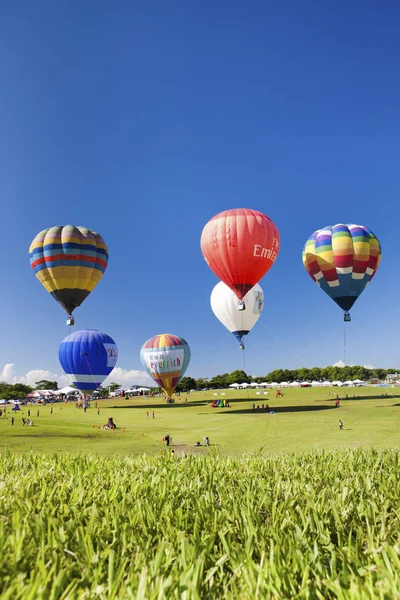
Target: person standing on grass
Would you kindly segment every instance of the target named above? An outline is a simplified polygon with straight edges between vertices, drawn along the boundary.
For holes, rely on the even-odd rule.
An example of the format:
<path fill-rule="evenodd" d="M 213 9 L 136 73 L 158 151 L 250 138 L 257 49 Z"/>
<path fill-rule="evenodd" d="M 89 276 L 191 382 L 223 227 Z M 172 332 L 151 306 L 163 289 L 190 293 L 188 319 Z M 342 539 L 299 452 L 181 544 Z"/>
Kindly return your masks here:
<path fill-rule="evenodd" d="M 30 416 L 30 409 L 28 409 L 28 414 L 27 412 L 29 418 Z"/>
<path fill-rule="evenodd" d="M 97 412 L 97 414 L 100 415 L 100 410 L 98 407 Z"/>
<path fill-rule="evenodd" d="M 39 417 L 39 415 L 40 411 L 38 409 L 37 411 L 37 417 Z"/>
<path fill-rule="evenodd" d="M 150 418 L 149 417 L 149 413 L 150 412 L 146 411 L 146 419 Z"/>
<path fill-rule="evenodd" d="M 51 406 L 50 410 L 50 414 L 53 414 L 53 406 Z"/>
<path fill-rule="evenodd" d="M 339 420 L 339 429 L 342 430 L 343 430 L 343 424 L 342 420 Z"/>
<path fill-rule="evenodd" d="M 11 425 L 14 425 L 14 416 L 12 416 L 11 419 Z"/>
<path fill-rule="evenodd" d="M 152 417 L 154 420 L 155 416 L 155 413 L 153 409 L 152 413 Z"/>

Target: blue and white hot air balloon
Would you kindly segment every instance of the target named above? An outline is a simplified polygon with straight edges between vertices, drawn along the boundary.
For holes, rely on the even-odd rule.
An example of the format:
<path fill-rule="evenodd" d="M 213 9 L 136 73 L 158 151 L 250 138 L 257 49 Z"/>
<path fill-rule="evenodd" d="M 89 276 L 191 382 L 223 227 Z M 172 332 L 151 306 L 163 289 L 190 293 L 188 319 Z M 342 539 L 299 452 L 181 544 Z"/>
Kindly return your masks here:
<path fill-rule="evenodd" d="M 83 329 L 75 332 L 66 337 L 62 342 L 59 348 L 59 360 L 64 371 L 69 377 L 72 384 L 84 394 L 90 393 L 97 389 L 106 378 L 110 375 L 116 364 L 118 357 L 118 349 L 113 339 L 108 335 L 92 329 Z"/>

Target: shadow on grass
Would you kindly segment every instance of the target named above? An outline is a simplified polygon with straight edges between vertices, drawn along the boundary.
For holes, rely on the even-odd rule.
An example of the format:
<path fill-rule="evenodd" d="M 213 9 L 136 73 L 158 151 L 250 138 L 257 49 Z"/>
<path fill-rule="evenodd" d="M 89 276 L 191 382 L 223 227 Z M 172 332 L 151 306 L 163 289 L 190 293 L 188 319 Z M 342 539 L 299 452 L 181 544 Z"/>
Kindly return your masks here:
<path fill-rule="evenodd" d="M 347 398 L 344 396 L 339 396 L 339 399 L 341 402 L 367 400 L 389 400 L 393 399 L 400 398 L 400 394 L 391 394 L 387 396 L 378 395 L 356 396 L 355 399 L 352 395 Z M 316 400 L 316 402 L 335 402 L 336 398 L 332 397 L 333 398 L 325 398 Z"/>
<path fill-rule="evenodd" d="M 155 404 L 127 405 L 111 406 L 103 407 L 102 410 L 115 409 L 130 409 L 151 410 L 155 410 L 175 408 L 193 407 L 200 406 L 205 406 L 209 403 L 206 401 L 196 401 L 196 402 L 164 404 Z"/>
<path fill-rule="evenodd" d="M 269 408 L 275 413 L 283 413 L 310 412 L 335 409 L 335 406 L 307 405 L 300 406 L 274 406 Z M 269 415 L 270 413 L 264 409 L 257 409 L 247 408 L 245 409 L 231 410 L 221 409 L 221 413 L 226 414 L 235 414 L 239 415 L 246 414 L 251 414 L 256 415 L 258 414 Z"/>

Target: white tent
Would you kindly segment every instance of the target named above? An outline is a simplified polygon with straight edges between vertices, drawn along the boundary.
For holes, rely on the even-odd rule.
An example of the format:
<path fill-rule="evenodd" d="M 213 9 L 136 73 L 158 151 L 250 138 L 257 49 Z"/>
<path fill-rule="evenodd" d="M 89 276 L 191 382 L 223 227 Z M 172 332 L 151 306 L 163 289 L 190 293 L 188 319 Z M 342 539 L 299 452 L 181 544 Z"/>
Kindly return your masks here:
<path fill-rule="evenodd" d="M 261 382 L 263 383 L 259 384 L 260 386 L 265 387 L 269 386 L 270 384 L 266 382 Z"/>
<path fill-rule="evenodd" d="M 232 383 L 234 384 L 230 384 L 229 387 L 234 388 L 239 388 L 240 386 L 240 384 L 236 383 Z"/>
<path fill-rule="evenodd" d="M 321 382 L 317 381 L 312 381 L 311 384 L 313 387 L 322 386 L 323 384 Z"/>
<path fill-rule="evenodd" d="M 301 384 L 297 381 L 292 381 L 294 382 L 291 382 L 290 386 L 293 387 L 300 387 Z"/>
<path fill-rule="evenodd" d="M 78 391 L 77 389 L 70 386 L 67 386 L 59 390 L 57 390 L 57 394 L 63 394 L 78 393 Z"/>
<path fill-rule="evenodd" d="M 332 384 L 332 386 L 338 386 L 340 387 L 344 384 L 340 381 L 333 381 Z"/>
<path fill-rule="evenodd" d="M 250 383 L 250 386 L 253 387 L 257 387 L 260 385 L 258 384 L 259 383 L 254 382 Z"/>
<path fill-rule="evenodd" d="M 353 384 L 360 386 L 365 385 L 365 382 L 359 379 L 357 379 L 353 381 Z"/>
<path fill-rule="evenodd" d="M 332 385 L 332 383 L 331 382 L 326 380 L 327 381 L 323 381 L 322 384 L 323 386 L 327 387 L 331 387 Z"/>
<path fill-rule="evenodd" d="M 247 383 L 244 383 L 240 384 L 241 389 L 242 388 L 246 388 L 249 387 L 249 384 Z"/>
<path fill-rule="evenodd" d="M 273 387 L 277 387 L 280 385 L 276 382 L 273 382 L 269 384 L 269 385 Z"/>

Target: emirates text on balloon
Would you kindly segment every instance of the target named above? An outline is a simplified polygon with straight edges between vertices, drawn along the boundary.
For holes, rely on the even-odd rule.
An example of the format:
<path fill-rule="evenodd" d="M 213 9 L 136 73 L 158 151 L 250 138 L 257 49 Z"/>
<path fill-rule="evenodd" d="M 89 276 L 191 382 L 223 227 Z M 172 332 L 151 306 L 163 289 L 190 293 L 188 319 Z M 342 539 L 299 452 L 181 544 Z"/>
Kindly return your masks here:
<path fill-rule="evenodd" d="M 274 262 L 277 256 L 277 252 L 271 248 L 264 248 L 260 245 L 255 243 L 253 251 L 253 256 L 255 257 L 266 258 L 271 260 Z"/>

